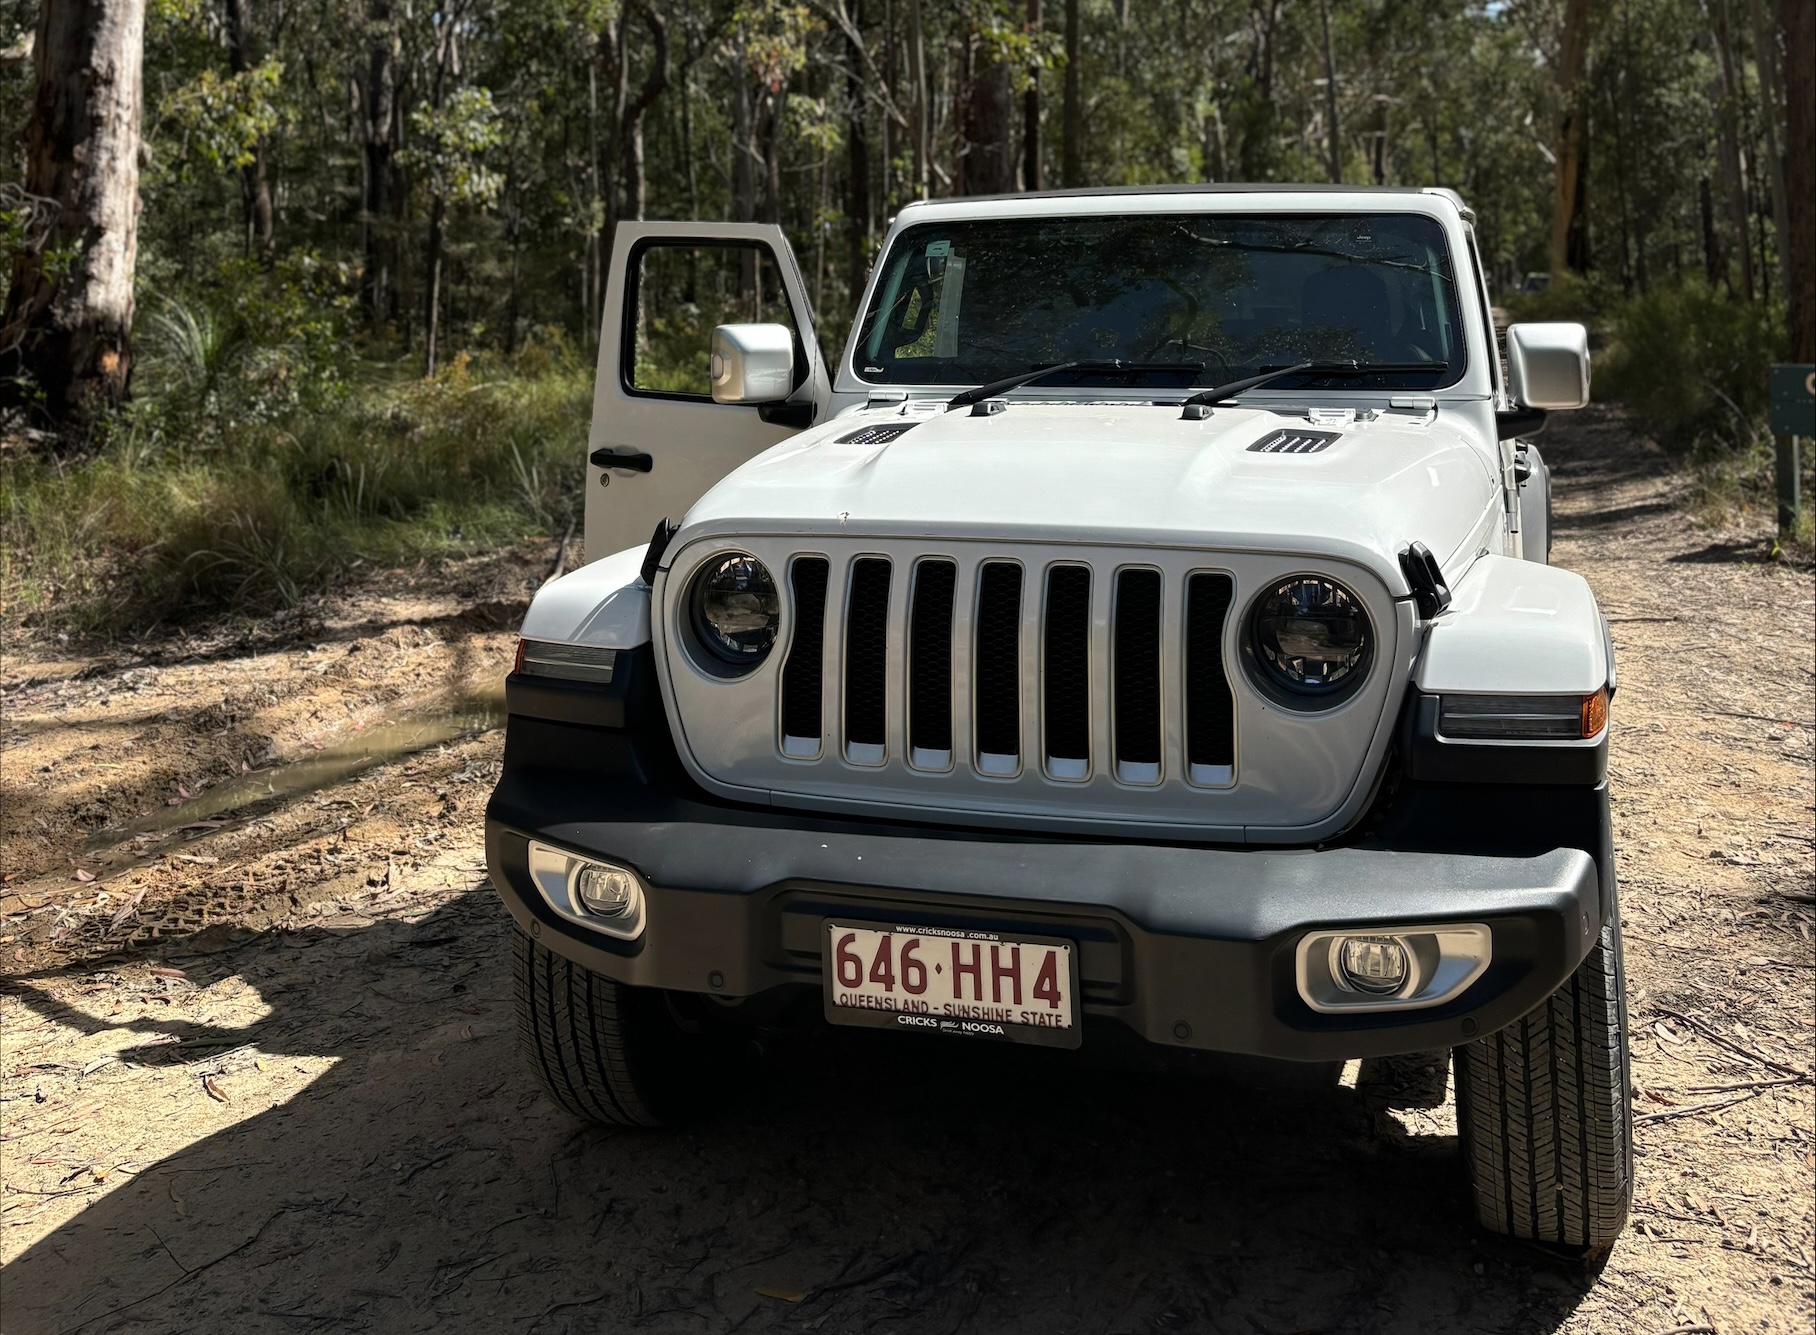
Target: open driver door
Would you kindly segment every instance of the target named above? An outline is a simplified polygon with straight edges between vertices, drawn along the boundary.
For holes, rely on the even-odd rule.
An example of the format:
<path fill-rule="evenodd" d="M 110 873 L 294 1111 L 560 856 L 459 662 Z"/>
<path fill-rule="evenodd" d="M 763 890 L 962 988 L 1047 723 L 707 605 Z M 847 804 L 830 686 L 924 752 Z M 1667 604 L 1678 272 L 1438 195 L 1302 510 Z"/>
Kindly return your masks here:
<path fill-rule="evenodd" d="M 829 378 L 814 331 L 804 283 L 782 228 L 766 224 L 626 222 L 616 228 L 606 289 L 589 441 L 584 541 L 588 561 L 646 542 L 660 519 L 676 523 L 712 485 L 747 460 L 824 416 L 830 404 Z"/>

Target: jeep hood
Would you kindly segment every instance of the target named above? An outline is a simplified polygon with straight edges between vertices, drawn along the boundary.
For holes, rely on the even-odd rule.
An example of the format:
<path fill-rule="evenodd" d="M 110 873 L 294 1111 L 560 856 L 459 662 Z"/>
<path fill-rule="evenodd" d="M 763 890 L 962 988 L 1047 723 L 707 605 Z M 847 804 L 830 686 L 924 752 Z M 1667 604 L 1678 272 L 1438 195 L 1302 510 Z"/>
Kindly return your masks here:
<path fill-rule="evenodd" d="M 1219 407 L 1208 420 L 1182 420 L 1177 409 L 1146 404 L 1012 403 L 1004 412 L 985 417 L 908 408 L 849 413 L 772 448 L 722 479 L 687 515 L 681 535 L 785 532 L 1152 544 L 1209 549 L 1282 550 L 1360 560 L 1403 589 L 1396 556 L 1412 540 L 1424 542 L 1454 579 L 1466 567 L 1497 496 L 1489 457 L 1441 414 L 1425 421 L 1394 412 L 1352 423 L 1324 424 L 1261 409 Z M 1314 452 L 1258 452 L 1251 448 L 1281 430 L 1334 432 L 1338 438 Z M 910 426 L 893 439 L 873 444 L 850 436 L 877 426 Z"/>

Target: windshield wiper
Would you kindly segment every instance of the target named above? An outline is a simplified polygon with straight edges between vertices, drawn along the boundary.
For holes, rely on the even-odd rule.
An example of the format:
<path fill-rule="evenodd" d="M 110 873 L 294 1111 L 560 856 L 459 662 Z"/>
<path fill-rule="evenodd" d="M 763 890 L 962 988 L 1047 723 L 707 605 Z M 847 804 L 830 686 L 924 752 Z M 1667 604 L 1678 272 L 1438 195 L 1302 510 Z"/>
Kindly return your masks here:
<path fill-rule="evenodd" d="M 1118 360 L 1075 360 L 1037 368 L 963 391 L 953 397 L 947 404 L 948 411 L 968 406 L 1046 377 L 1067 372 L 1100 373 L 1123 373 L 1203 371 L 1203 363 L 1181 361 L 1152 363 Z"/>
<path fill-rule="evenodd" d="M 1355 361 L 1339 362 L 1307 362 L 1274 369 L 1202 391 L 1183 400 L 1181 406 L 1187 407 L 1220 403 L 1242 392 L 1256 388 L 1278 379 L 1297 374 L 1352 376 L 1382 373 L 1440 372 L 1449 369 L 1446 362 L 1365 363 Z"/>

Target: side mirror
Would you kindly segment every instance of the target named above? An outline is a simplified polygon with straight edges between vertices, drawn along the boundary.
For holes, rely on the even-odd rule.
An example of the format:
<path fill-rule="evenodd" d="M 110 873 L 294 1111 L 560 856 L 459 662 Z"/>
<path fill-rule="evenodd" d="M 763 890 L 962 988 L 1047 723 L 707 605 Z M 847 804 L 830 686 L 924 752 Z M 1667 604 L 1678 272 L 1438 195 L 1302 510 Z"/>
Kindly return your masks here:
<path fill-rule="evenodd" d="M 717 326 L 711 335 L 709 366 L 712 398 L 720 404 L 774 404 L 787 398 L 794 388 L 794 335 L 787 326 L 779 324 L 738 324 Z"/>
<path fill-rule="evenodd" d="M 1512 325 L 1507 332 L 1509 394 L 1517 405 L 1540 410 L 1568 410 L 1586 407 L 1590 398 L 1590 360 L 1585 326 L 1577 323 L 1526 323 Z"/>

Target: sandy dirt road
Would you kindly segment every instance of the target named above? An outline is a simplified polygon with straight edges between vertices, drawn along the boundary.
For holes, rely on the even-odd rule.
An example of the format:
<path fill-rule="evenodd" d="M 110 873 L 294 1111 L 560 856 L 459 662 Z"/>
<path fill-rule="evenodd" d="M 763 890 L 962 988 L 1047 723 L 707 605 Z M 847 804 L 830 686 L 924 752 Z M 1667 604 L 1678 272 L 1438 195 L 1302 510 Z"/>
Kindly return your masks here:
<path fill-rule="evenodd" d="M 1632 1225 L 1600 1267 L 1478 1232 L 1462 1182 L 1440 1058 L 1367 1064 L 1329 1085 L 1215 1063 L 1147 1071 L 1116 1060 L 844 1032 L 782 1035 L 742 1073 L 740 1091 L 689 1130 L 619 1136 L 577 1126 L 540 1096 L 514 1052 L 506 919 L 485 883 L 478 823 L 501 743 L 486 702 L 510 653 L 510 626 L 552 553 L 429 574 L 385 596 L 369 591 L 272 625 L 80 659 L 50 643 L 22 642 L 4 664 L 4 897 L 0 899 L 0 1329 L 7 1335 L 84 1331 L 652 1331 L 1377 1332 L 1808 1332 L 1816 1322 L 1813 1213 L 1812 582 L 1809 572 L 1769 561 L 1756 535 L 1697 531 L 1677 507 L 1682 482 L 1614 416 L 1592 413 L 1547 439 L 1559 486 L 1555 560 L 1587 575 L 1613 621 L 1622 678 L 1612 764 L 1632 994 L 1639 1184 Z"/>

